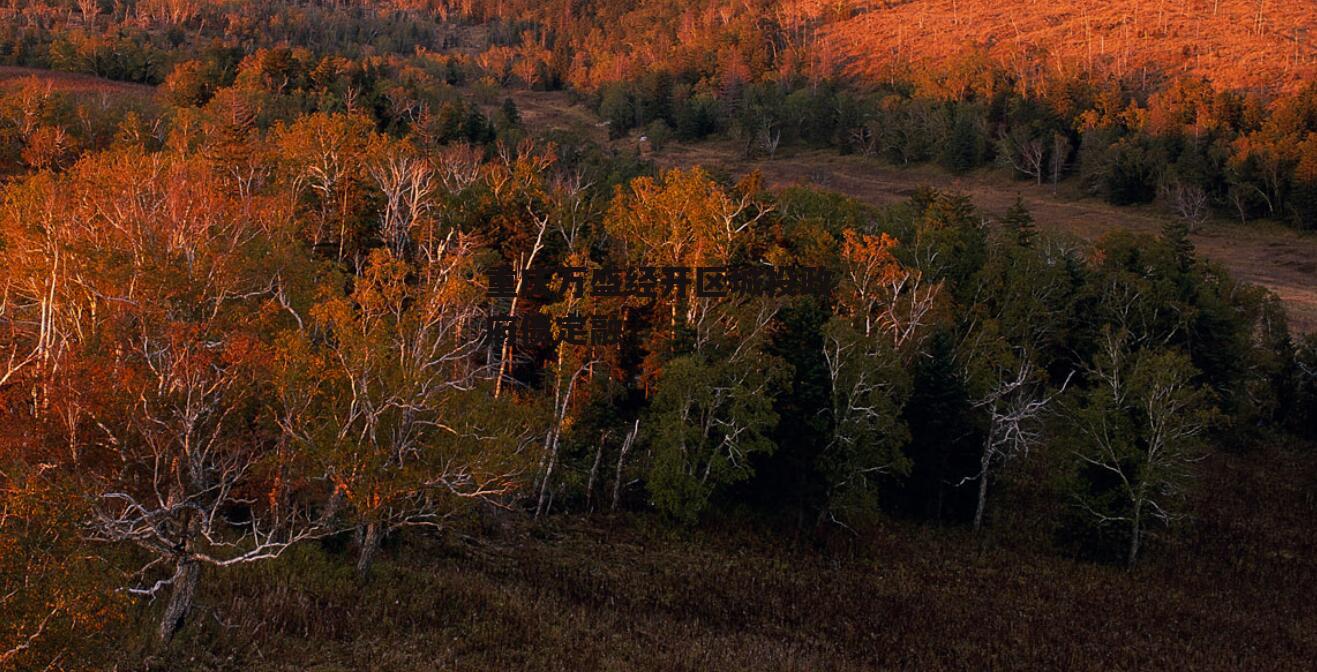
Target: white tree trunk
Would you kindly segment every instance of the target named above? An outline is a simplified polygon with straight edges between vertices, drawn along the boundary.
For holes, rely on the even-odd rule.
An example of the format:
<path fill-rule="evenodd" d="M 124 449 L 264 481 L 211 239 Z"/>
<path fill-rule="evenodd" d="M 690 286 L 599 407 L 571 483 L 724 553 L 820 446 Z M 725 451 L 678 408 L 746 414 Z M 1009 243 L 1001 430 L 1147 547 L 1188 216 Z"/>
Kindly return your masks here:
<path fill-rule="evenodd" d="M 992 453 L 986 448 L 981 462 L 981 470 L 979 478 L 979 484 L 976 510 L 973 522 L 973 530 L 977 533 L 981 528 L 985 509 L 988 486 L 989 469 Z"/>

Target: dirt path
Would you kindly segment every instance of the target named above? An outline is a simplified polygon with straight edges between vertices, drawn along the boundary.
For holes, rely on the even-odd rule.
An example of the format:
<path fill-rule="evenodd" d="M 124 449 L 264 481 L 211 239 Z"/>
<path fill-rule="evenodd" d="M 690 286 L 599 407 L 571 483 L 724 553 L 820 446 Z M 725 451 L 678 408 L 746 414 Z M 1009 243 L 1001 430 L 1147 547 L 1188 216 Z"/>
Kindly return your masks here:
<path fill-rule="evenodd" d="M 758 168 L 770 184 L 781 186 L 803 184 L 835 190 L 874 204 L 889 204 L 907 199 L 921 184 L 968 193 L 978 206 L 994 213 L 1003 213 L 1019 194 L 1041 226 L 1064 230 L 1091 241 L 1118 227 L 1157 234 L 1168 216 L 1152 206 L 1116 207 L 1091 198 L 1079 198 L 1064 188 L 1055 194 L 1050 186 L 1041 186 L 984 171 L 958 178 L 931 167 L 896 168 L 874 160 L 819 150 L 805 151 L 770 160 L 748 161 L 724 158 L 736 156 L 735 147 L 727 143 L 712 143 L 695 147 L 676 147 L 655 157 L 661 165 L 702 165 L 718 167 L 738 175 Z M 1267 222 L 1242 223 L 1218 219 L 1209 223 L 1191 239 L 1200 254 L 1224 264 L 1236 277 L 1271 289 L 1286 303 L 1295 330 L 1306 333 L 1317 332 L 1317 237 Z"/>
<path fill-rule="evenodd" d="M 1013 179 L 994 170 L 981 170 L 959 178 L 933 166 L 895 167 L 871 158 L 841 155 L 829 150 L 785 151 L 769 160 L 743 160 L 736 142 L 712 141 L 691 144 L 673 143 L 650 156 L 662 167 L 700 165 L 739 175 L 758 169 L 772 186 L 808 185 L 833 190 L 878 206 L 903 201 L 922 185 L 958 190 L 970 196 L 978 206 L 992 213 L 1003 213 L 1020 194 L 1040 226 L 1063 230 L 1091 241 L 1118 227 L 1156 234 L 1169 216 L 1153 206 L 1117 207 L 1076 193 L 1073 184 L 1063 184 L 1059 190 Z M 1200 254 L 1224 264 L 1236 277 L 1272 289 L 1286 303 L 1295 332 L 1317 333 L 1317 235 L 1301 233 L 1270 222 L 1241 223 L 1217 218 L 1191 238 Z M 558 128 L 579 132 L 601 143 L 617 146 L 636 146 L 635 137 L 609 142 L 606 129 L 588 109 L 572 102 L 568 95 L 555 92 L 516 92 L 515 97 L 525 123 L 533 128 Z"/>

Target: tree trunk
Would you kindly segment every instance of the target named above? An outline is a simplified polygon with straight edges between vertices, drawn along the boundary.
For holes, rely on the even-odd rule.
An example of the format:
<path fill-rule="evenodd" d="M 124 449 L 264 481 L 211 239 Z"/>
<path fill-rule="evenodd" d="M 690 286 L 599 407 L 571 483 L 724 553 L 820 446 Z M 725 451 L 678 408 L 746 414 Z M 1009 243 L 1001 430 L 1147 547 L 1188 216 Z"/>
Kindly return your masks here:
<path fill-rule="evenodd" d="M 200 565 L 194 560 L 185 557 L 178 559 L 172 581 L 172 588 L 169 601 L 164 612 L 159 628 L 159 635 L 162 642 L 168 643 L 181 628 L 192 607 L 200 574 Z"/>
<path fill-rule="evenodd" d="M 356 571 L 359 579 L 366 580 L 369 576 L 370 571 L 381 541 L 379 523 L 372 521 L 364 525 L 361 531 L 361 541 Z"/>
<path fill-rule="evenodd" d="M 593 511 L 593 493 L 607 437 L 606 433 L 601 439 L 590 473 L 587 486 L 586 499 L 586 507 L 587 511 Z"/>
<path fill-rule="evenodd" d="M 550 482 L 556 463 L 558 448 L 558 428 L 554 428 L 546 438 L 547 466 L 541 482 L 534 516 L 538 518 L 547 513 L 546 501 L 549 494 Z M 557 419 L 558 427 L 561 427 L 562 420 L 561 416 Z"/>
<path fill-rule="evenodd" d="M 1127 560 L 1128 566 L 1132 568 L 1135 564 L 1140 546 L 1141 528 L 1141 502 L 1135 505 L 1131 526 L 1131 537 Z"/>
<path fill-rule="evenodd" d="M 612 496 L 612 504 L 611 509 L 615 511 L 618 509 L 622 484 L 624 461 L 635 440 L 638 433 L 639 418 L 633 423 L 633 428 L 628 434 L 624 441 L 619 454 L 613 491 Z"/>
<path fill-rule="evenodd" d="M 981 470 L 979 478 L 979 483 L 976 512 L 973 521 L 973 529 L 976 533 L 981 529 L 984 513 L 986 506 L 986 498 L 988 487 L 988 472 L 990 464 L 991 453 L 985 451 L 981 464 Z"/>

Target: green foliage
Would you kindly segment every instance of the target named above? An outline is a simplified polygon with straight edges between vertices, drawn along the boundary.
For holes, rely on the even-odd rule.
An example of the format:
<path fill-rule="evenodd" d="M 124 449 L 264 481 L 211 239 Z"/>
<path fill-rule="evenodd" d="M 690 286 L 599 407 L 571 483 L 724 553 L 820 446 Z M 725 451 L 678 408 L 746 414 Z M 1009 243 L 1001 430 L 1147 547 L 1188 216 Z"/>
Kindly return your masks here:
<path fill-rule="evenodd" d="M 511 97 L 506 97 L 501 106 L 500 126 L 512 127 L 520 125 L 521 119 L 519 111 L 515 102 Z"/>
<path fill-rule="evenodd" d="M 935 196 L 932 202 L 923 213 L 916 228 L 913 252 L 917 266 L 922 269 L 934 280 L 945 280 L 959 299 L 965 300 L 974 289 L 971 279 L 986 260 L 988 239 L 981 219 L 968 197 L 962 194 L 940 193 Z"/>
<path fill-rule="evenodd" d="M 721 127 L 717 101 L 713 97 L 706 95 L 697 95 L 689 98 L 679 103 L 675 115 L 675 129 L 678 137 L 684 140 L 700 140 L 718 131 Z"/>
<path fill-rule="evenodd" d="M 645 483 L 656 508 L 680 522 L 693 523 L 709 507 L 712 498 L 726 486 L 752 477 L 756 455 L 772 453 L 775 447 L 768 437 L 779 419 L 772 401 L 787 369 L 785 364 L 761 355 L 754 366 L 747 367 L 748 360 L 737 358 L 708 358 L 690 354 L 668 362 L 645 424 L 651 429 L 653 461 Z"/>
<path fill-rule="evenodd" d="M 601 92 L 598 113 L 609 125 L 610 138 L 618 138 L 624 136 L 626 132 L 636 125 L 636 114 L 633 99 L 624 86 L 616 85 L 606 88 Z"/>
<path fill-rule="evenodd" d="M 1074 494 L 1078 506 L 1099 526 L 1118 524 L 1127 528 L 1125 560 L 1134 565 L 1148 523 L 1168 525 L 1182 516 L 1183 502 L 1193 475 L 1192 465 L 1202 458 L 1203 434 L 1216 415 L 1211 391 L 1195 383 L 1198 373 L 1184 353 L 1159 349 L 1128 350 L 1127 335 L 1107 332 L 1088 389 L 1072 413 L 1077 432 L 1075 452 L 1080 458 L 1080 477 Z"/>
<path fill-rule="evenodd" d="M 948 112 L 951 117 L 949 137 L 941 145 L 939 160 L 942 165 L 953 173 L 962 174 L 982 164 L 987 151 L 987 138 L 984 128 L 986 121 L 983 111 L 971 105 L 958 105 Z"/>
<path fill-rule="evenodd" d="M 1117 205 L 1123 205 L 1152 202 L 1156 195 L 1156 188 L 1159 178 L 1159 160 L 1153 156 L 1148 148 L 1140 143 L 1122 140 L 1111 146 L 1102 175 L 1102 189 L 1108 201 Z"/>
<path fill-rule="evenodd" d="M 1010 234 L 1018 245 L 1022 247 L 1032 247 L 1037 237 L 1037 233 L 1033 217 L 1025 205 L 1021 196 L 1017 195 L 1016 200 L 1005 214 L 1002 220 L 1002 225 Z"/>
<path fill-rule="evenodd" d="M 933 334 L 912 367 L 910 396 L 901 416 L 910 433 L 911 439 L 905 453 L 911 464 L 908 475 L 882 493 L 891 511 L 925 520 L 947 522 L 968 522 L 973 514 L 973 493 L 969 488 L 953 486 L 959 481 L 978 472 L 983 429 L 977 422 L 965 379 L 957 362 L 954 335 L 944 329 Z"/>

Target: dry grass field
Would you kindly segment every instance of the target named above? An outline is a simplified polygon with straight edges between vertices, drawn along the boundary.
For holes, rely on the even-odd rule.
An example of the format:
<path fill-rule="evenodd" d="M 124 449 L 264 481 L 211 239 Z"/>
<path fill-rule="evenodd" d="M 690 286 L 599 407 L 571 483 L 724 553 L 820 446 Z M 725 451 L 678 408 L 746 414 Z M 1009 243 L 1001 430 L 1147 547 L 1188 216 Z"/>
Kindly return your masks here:
<path fill-rule="evenodd" d="M 56 71 L 14 66 L 0 66 L 0 87 L 16 86 L 28 79 L 35 78 L 48 85 L 54 91 L 77 96 L 115 96 L 119 97 L 128 96 L 145 102 L 155 97 L 155 88 L 147 85 L 109 80 L 85 74 Z"/>
<path fill-rule="evenodd" d="M 279 562 L 240 569 L 229 581 L 207 582 L 202 616 L 167 652 L 147 654 L 139 642 L 123 643 L 124 669 L 382 671 L 519 669 L 556 670 L 1184 669 L 1207 670 L 1301 670 L 1317 658 L 1317 616 L 1307 599 L 1317 587 L 1317 540 L 1307 527 L 1316 512 L 1314 461 L 1285 449 L 1266 449 L 1262 455 L 1215 454 L 1207 464 L 1190 517 L 1171 539 L 1158 540 L 1146 563 L 1134 571 L 1060 557 L 1033 540 L 1012 538 L 1009 519 L 979 539 L 968 531 L 890 522 L 849 533 L 837 529 L 822 541 L 808 530 L 767 530 L 731 520 L 682 533 L 643 516 L 604 518 L 565 517 L 535 525 L 508 520 L 471 538 L 456 533 L 442 540 L 419 534 L 387 550 L 373 581 L 362 587 L 334 545 L 305 547 Z M 153 623 L 154 609 L 139 614 L 144 632 Z"/>
<path fill-rule="evenodd" d="M 862 7 L 851 19 L 829 25 L 820 47 L 842 61 L 852 74 L 879 79 L 892 63 L 945 64 L 969 45 L 983 45 L 1001 63 L 1022 73 L 1046 70 L 1054 73 L 1082 68 L 1131 77 L 1189 73 L 1208 76 L 1221 87 L 1292 91 L 1317 76 L 1317 4 L 1310 1 L 1244 0 L 1068 0 L 1061 2 L 1033 0 L 918 0 L 872 1 L 853 3 Z M 808 11 L 823 12 L 836 4 L 819 0 L 802 0 Z"/>

